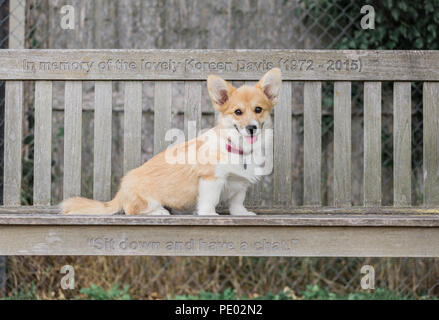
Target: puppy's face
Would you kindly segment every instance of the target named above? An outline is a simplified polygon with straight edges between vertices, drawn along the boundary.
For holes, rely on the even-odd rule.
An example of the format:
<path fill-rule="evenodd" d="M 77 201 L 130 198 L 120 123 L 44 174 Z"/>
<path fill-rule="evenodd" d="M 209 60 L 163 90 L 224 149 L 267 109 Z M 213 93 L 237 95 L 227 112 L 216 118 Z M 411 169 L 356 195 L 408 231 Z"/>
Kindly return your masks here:
<path fill-rule="evenodd" d="M 255 86 L 242 86 L 237 89 L 221 78 L 217 76 L 209 76 L 208 81 L 208 88 L 214 107 L 221 113 L 220 122 L 223 127 L 229 129 L 236 129 L 237 132 L 244 137 L 245 141 L 250 144 L 254 143 L 263 128 L 271 127 L 271 119 L 270 112 L 277 102 L 281 81 L 281 74 L 279 69 L 275 68 L 266 73 Z"/>

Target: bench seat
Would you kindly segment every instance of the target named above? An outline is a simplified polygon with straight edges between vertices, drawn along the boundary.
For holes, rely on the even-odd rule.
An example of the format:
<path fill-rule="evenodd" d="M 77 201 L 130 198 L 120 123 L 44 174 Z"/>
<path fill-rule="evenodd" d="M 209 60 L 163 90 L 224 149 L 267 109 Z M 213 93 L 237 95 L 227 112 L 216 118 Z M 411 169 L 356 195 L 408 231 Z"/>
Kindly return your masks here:
<path fill-rule="evenodd" d="M 57 207 L 1 207 L 0 212 L 0 255 L 132 255 L 213 256 L 352 256 L 394 256 L 433 257 L 438 255 L 439 241 L 439 208 L 403 208 L 387 207 L 367 208 L 359 207 L 339 208 L 321 207 L 323 208 L 260 209 L 257 217 L 223 215 L 211 217 L 187 215 L 159 216 L 140 215 L 136 216 L 115 215 L 107 216 L 87 216 L 59 215 Z"/>

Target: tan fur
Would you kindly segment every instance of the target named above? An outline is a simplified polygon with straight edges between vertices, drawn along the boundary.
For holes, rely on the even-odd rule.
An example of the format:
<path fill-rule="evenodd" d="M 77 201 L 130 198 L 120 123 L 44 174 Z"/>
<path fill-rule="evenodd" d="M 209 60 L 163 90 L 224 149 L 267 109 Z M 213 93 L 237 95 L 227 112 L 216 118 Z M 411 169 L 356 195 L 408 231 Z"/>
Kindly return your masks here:
<path fill-rule="evenodd" d="M 202 164 L 198 161 L 194 164 L 185 163 L 181 164 L 171 164 L 166 161 L 166 149 L 152 158 L 141 166 L 128 172 L 122 179 L 119 190 L 114 199 L 108 202 L 102 202 L 78 197 L 67 199 L 61 203 L 62 213 L 77 214 L 114 214 L 122 209 L 128 215 L 143 213 L 148 213 L 153 210 L 153 206 L 157 205 L 178 210 L 187 210 L 194 207 L 197 200 L 199 179 L 215 180 L 215 163 Z M 255 87 L 243 86 L 237 89 L 223 80 L 212 85 L 224 85 L 225 91 L 216 96 L 212 97 L 214 107 L 220 111 L 224 116 L 233 115 L 234 111 L 238 107 L 242 109 L 243 113 L 240 117 L 234 116 L 243 127 L 254 118 L 262 123 L 264 117 L 269 114 L 274 105 L 267 97 L 262 88 L 262 79 Z M 174 147 L 171 151 L 187 150 L 195 144 L 196 150 L 200 150 L 205 142 L 202 136 Z M 212 148 L 208 156 L 213 160 L 218 160 L 228 152 Z M 254 113 L 255 106 L 261 107 L 264 111 L 259 114 Z M 210 130 L 218 131 L 221 129 L 221 124 Z M 272 72 L 278 72 L 274 68 Z"/>

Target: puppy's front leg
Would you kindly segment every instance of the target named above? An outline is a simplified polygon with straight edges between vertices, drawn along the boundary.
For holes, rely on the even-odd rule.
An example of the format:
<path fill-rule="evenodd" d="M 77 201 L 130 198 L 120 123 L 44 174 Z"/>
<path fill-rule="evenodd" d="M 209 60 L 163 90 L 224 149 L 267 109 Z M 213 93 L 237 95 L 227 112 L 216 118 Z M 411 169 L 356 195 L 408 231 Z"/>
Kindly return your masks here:
<path fill-rule="evenodd" d="M 206 179 L 200 178 L 199 182 L 198 195 L 197 211 L 198 215 L 217 215 L 215 208 L 218 203 L 220 199 L 221 193 L 224 187 L 225 181 L 226 180 L 218 178 L 214 179 Z"/>
<path fill-rule="evenodd" d="M 230 200 L 229 207 L 230 215 L 256 215 L 255 213 L 247 210 L 244 206 L 244 202 L 246 195 L 247 187 L 240 189 Z"/>

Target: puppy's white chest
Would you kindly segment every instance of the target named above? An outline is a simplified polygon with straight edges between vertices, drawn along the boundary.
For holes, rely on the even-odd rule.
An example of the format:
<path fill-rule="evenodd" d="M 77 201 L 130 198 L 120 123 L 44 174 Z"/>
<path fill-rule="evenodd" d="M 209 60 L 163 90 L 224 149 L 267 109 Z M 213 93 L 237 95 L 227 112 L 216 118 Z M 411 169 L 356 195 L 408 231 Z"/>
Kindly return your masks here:
<path fill-rule="evenodd" d="M 226 178 L 230 176 L 236 176 L 244 179 L 249 181 L 250 183 L 254 183 L 258 181 L 260 177 L 257 170 L 261 168 L 260 163 L 265 160 L 261 158 L 255 159 L 254 155 L 247 155 L 239 158 L 239 162 L 237 161 L 230 163 L 217 165 L 216 172 L 216 176 Z"/>

